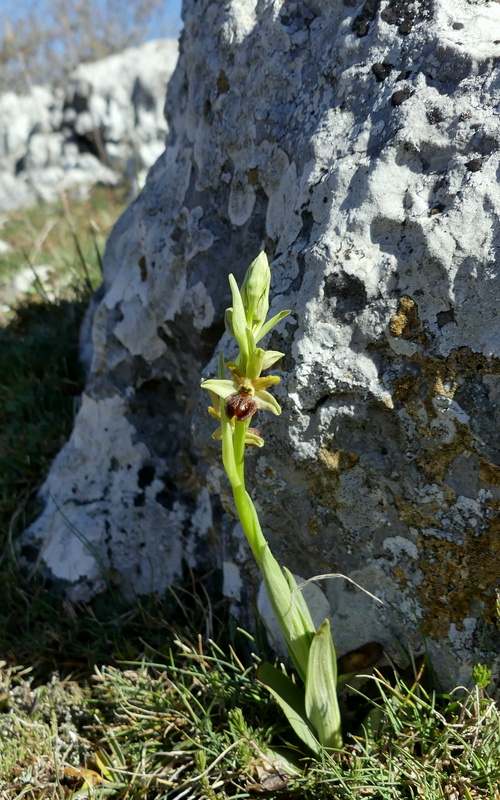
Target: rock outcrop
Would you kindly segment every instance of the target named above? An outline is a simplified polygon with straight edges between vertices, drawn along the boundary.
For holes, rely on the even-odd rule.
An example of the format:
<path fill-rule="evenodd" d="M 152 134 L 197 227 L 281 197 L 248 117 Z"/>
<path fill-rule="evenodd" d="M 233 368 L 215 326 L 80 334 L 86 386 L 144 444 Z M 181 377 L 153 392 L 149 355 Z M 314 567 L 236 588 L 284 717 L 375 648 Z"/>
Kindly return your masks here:
<path fill-rule="evenodd" d="M 249 456 L 249 480 L 276 557 L 304 578 L 323 573 L 343 573 L 383 600 L 382 606 L 343 579 L 322 580 L 339 652 L 376 639 L 398 660 L 403 649 L 428 650 L 444 683 L 461 679 L 472 661 L 499 652 L 494 606 L 500 575 L 500 528 L 498 263 L 500 259 L 500 127 L 497 120 L 500 85 L 500 3 L 465 0 L 365 0 L 280 2 L 185 0 L 181 57 L 168 89 L 167 110 L 170 128 L 167 149 L 150 172 L 143 193 L 118 222 L 107 247 L 104 282 L 92 305 L 88 381 L 73 435 L 56 460 L 42 492 L 47 506 L 25 540 L 25 550 L 77 597 L 96 593 L 111 579 L 138 592 L 159 591 L 182 576 L 183 565 L 200 568 L 216 564 L 223 570 L 225 591 L 240 611 L 251 605 L 253 567 L 233 517 L 220 465 L 219 443 L 210 440 L 211 424 L 199 388 L 200 376 L 214 375 L 219 340 L 230 358 L 231 342 L 223 332 L 223 314 L 230 301 L 226 273 L 240 277 L 263 245 L 272 260 L 275 310 L 291 308 L 293 313 L 273 336 L 269 347 L 286 352 L 276 394 L 285 411 L 280 418 L 260 421 L 267 446 Z"/>
<path fill-rule="evenodd" d="M 163 151 L 167 127 L 163 113 L 166 86 L 175 66 L 177 58 L 177 42 L 173 40 L 156 40 L 95 62 L 81 65 L 73 72 L 64 88 L 34 86 L 29 95 L 19 96 L 11 92 L 0 95 L 0 212 L 35 204 L 39 200 L 53 201 L 61 190 L 85 190 L 99 182 L 113 185 L 127 176 L 136 183 Z"/>

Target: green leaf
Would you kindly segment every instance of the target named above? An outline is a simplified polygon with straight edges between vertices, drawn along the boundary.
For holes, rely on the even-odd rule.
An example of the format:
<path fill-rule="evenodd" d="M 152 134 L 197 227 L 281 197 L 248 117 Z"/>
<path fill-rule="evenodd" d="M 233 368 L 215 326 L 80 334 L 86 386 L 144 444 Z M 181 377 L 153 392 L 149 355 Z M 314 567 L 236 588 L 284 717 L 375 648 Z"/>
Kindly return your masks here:
<path fill-rule="evenodd" d="M 259 665 L 257 673 L 258 680 L 266 686 L 281 708 L 294 731 L 304 744 L 318 756 L 321 754 L 321 746 L 311 729 L 306 719 L 303 691 L 282 672 L 268 663 L 264 662 Z"/>
<path fill-rule="evenodd" d="M 319 740 L 324 747 L 337 749 L 342 748 L 341 720 L 336 691 L 337 671 L 336 656 L 328 619 L 325 619 L 316 632 L 310 647 L 306 684 L 305 706 L 307 718 L 316 730 Z"/>
<path fill-rule="evenodd" d="M 264 581 L 270 602 L 284 635 L 288 650 L 301 679 L 305 682 L 307 673 L 310 644 L 316 632 L 312 620 L 308 623 L 307 614 L 302 613 L 302 609 L 297 613 L 296 603 L 305 603 L 299 592 L 292 595 L 288 581 L 266 542 L 259 555 L 258 562 Z"/>
<path fill-rule="evenodd" d="M 276 325 L 284 318 L 291 313 L 290 310 L 285 310 L 280 312 L 273 317 L 269 320 L 260 328 L 259 332 L 255 334 L 255 338 L 256 344 Z"/>
<path fill-rule="evenodd" d="M 224 321 L 226 330 L 229 335 L 233 337 L 235 336 L 232 321 L 233 308 L 227 308 L 225 312 Z"/>
<path fill-rule="evenodd" d="M 292 595 L 293 605 L 293 614 L 296 620 L 296 627 L 307 632 L 313 637 L 317 632 L 304 596 L 301 590 L 297 589 L 297 583 L 293 575 L 288 568 L 283 567 L 284 574 Z"/>

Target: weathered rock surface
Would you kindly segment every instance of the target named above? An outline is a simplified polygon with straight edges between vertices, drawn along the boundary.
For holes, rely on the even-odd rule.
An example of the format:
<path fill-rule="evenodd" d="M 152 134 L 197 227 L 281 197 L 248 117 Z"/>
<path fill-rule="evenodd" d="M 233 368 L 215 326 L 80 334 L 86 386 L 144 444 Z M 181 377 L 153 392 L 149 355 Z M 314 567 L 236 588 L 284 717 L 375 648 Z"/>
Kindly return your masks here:
<path fill-rule="evenodd" d="M 279 419 L 259 419 L 267 446 L 249 456 L 249 482 L 277 558 L 303 577 L 332 572 L 345 574 L 384 601 L 382 606 L 341 578 L 320 582 L 330 605 L 337 648 L 341 652 L 375 638 L 398 660 L 403 647 L 422 651 L 422 635 L 442 680 L 454 683 L 485 650 L 495 653 L 494 601 L 500 574 L 500 531 L 498 262 L 500 258 L 500 123 L 500 4 L 465 0 L 365 0 L 279 2 L 185 0 L 181 58 L 168 88 L 167 111 L 170 127 L 167 150 L 151 171 L 142 195 L 118 223 L 107 247 L 104 283 L 90 310 L 89 376 L 72 438 L 58 457 L 44 487 L 45 510 L 29 532 L 31 558 L 39 547 L 44 565 L 78 597 L 100 591 L 106 577 L 141 592 L 160 590 L 182 575 L 183 564 L 201 568 L 214 563 L 223 567 L 225 592 L 240 609 L 251 606 L 253 568 L 237 524 L 210 494 L 221 485 L 226 511 L 230 506 L 220 466 L 219 444 L 208 438 L 213 426 L 198 388 L 201 367 L 213 376 L 219 338 L 229 357 L 232 347 L 221 323 L 229 298 L 226 275 L 232 270 L 239 279 L 264 242 L 273 263 L 274 309 L 292 308 L 292 314 L 272 337 L 271 348 L 286 351 L 276 395 L 285 410 Z"/>
<path fill-rule="evenodd" d="M 28 96 L 19 96 L 11 92 L 0 96 L 0 212 L 34 204 L 39 200 L 54 200 L 61 189 L 69 190 L 86 189 L 97 183 L 115 184 L 125 176 L 140 182 L 141 176 L 163 152 L 167 129 L 163 109 L 166 86 L 177 61 L 177 42 L 173 40 L 157 40 L 98 61 L 79 66 L 72 74 L 65 89 L 34 86 Z"/>

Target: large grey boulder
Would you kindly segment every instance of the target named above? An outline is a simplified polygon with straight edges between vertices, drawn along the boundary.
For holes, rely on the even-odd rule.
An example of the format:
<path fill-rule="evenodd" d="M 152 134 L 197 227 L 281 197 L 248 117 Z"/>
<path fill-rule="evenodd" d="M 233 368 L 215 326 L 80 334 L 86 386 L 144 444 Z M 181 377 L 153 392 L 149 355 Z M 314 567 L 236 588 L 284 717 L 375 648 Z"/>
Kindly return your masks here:
<path fill-rule="evenodd" d="M 34 204 L 39 200 L 54 201 L 61 191 L 84 192 L 98 183 L 113 185 L 128 177 L 134 185 L 142 185 L 146 172 L 163 151 L 167 127 L 163 112 L 166 86 L 176 64 L 178 52 L 177 41 L 169 39 L 151 41 L 92 63 L 82 64 L 73 71 L 65 87 L 34 86 L 29 95 L 21 96 L 10 92 L 0 96 L 0 211 L 9 211 Z"/>
<path fill-rule="evenodd" d="M 167 108 L 170 130 L 166 152 L 150 171 L 144 192 L 117 224 L 107 247 L 104 282 L 89 311 L 88 381 L 72 437 L 55 462 L 42 492 L 46 508 L 29 532 L 25 549 L 76 597 L 89 597 L 111 581 L 138 592 L 159 591 L 182 576 L 183 567 L 222 567 L 225 591 L 241 614 L 252 605 L 254 570 L 231 506 L 220 463 L 220 444 L 209 439 L 213 426 L 199 389 L 200 376 L 214 375 L 219 339 L 229 358 L 233 352 L 221 320 L 230 300 L 226 275 L 231 270 L 239 279 L 263 245 L 272 259 L 275 310 L 290 308 L 293 312 L 272 337 L 270 348 L 286 351 L 276 395 L 285 410 L 279 419 L 259 419 L 267 445 L 249 456 L 249 483 L 277 558 L 302 577 L 341 572 L 381 599 L 381 605 L 343 578 L 321 581 L 340 653 L 374 638 L 398 661 L 404 649 L 429 652 L 442 679 L 450 684 L 462 678 L 473 660 L 495 652 L 494 603 L 500 575 L 499 356 L 498 298 L 500 129 L 496 112 L 500 87 L 500 4 L 463 0 L 271 2 L 186 0 L 180 61 L 169 85 Z"/>

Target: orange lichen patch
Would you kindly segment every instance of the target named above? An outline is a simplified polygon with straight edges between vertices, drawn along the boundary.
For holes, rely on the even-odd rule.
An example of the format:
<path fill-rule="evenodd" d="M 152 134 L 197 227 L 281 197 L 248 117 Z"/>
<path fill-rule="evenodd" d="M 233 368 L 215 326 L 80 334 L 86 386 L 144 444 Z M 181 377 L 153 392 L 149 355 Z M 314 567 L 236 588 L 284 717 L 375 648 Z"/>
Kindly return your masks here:
<path fill-rule="evenodd" d="M 433 510 L 438 511 L 438 506 L 437 502 L 433 508 L 423 510 L 413 503 L 406 500 L 400 496 L 395 496 L 395 500 L 399 514 L 399 520 L 410 527 L 419 528 L 433 528 L 440 527 L 432 515 Z"/>
<path fill-rule="evenodd" d="M 438 395 L 453 398 L 459 383 L 459 379 L 468 379 L 482 373 L 498 374 L 500 370 L 500 359 L 492 359 L 490 363 L 486 357 L 467 348 L 462 348 L 452 351 L 445 359 L 417 352 L 408 359 L 408 364 L 418 366 L 418 372 L 403 375 L 394 380 L 393 384 L 394 394 L 404 403 L 409 400 L 417 401 L 428 410 L 432 418 L 436 416 L 436 412 L 432 405 L 432 399 Z"/>
<path fill-rule="evenodd" d="M 453 398 L 461 380 L 471 379 L 480 374 L 498 374 L 500 370 L 500 359 L 489 360 L 481 354 L 475 353 L 468 348 L 461 348 L 451 352 L 447 358 L 440 358 L 419 352 L 411 356 L 408 363 L 413 366 L 413 370 L 396 378 L 392 385 L 394 397 L 401 402 L 410 416 L 416 423 L 420 439 L 424 444 L 415 463 L 428 481 L 442 483 L 444 475 L 450 464 L 457 456 L 465 452 L 474 452 L 475 442 L 468 425 L 454 420 L 455 434 L 452 441 L 443 443 L 438 429 L 433 428 L 431 423 L 440 416 L 433 403 L 436 397 Z"/>
<path fill-rule="evenodd" d="M 480 479 L 484 482 L 491 485 L 500 486 L 500 466 L 491 463 L 482 458 L 479 459 L 480 475 Z"/>
<path fill-rule="evenodd" d="M 390 319 L 389 327 L 391 334 L 395 336 L 403 336 L 408 339 L 412 329 L 417 330 L 420 326 L 420 321 L 418 315 L 418 309 L 413 299 L 407 296 L 402 296 L 399 301 L 398 312 Z"/>
<path fill-rule="evenodd" d="M 500 513 L 492 519 L 487 531 L 482 536 L 475 536 L 471 531 L 463 544 L 458 545 L 441 538 L 420 536 L 419 545 L 421 552 L 419 565 L 424 577 L 419 589 L 420 600 L 425 609 L 422 624 L 423 633 L 435 639 L 440 639 L 447 635 L 451 623 L 455 623 L 458 629 L 462 629 L 464 617 L 468 616 L 471 603 L 478 600 L 484 604 L 484 617 L 487 622 L 492 622 L 495 617 L 496 589 L 500 582 Z"/>
<path fill-rule="evenodd" d="M 318 457 L 319 459 L 328 470 L 339 472 L 344 471 L 353 467 L 359 462 L 359 456 L 351 452 L 341 449 L 334 451 L 330 451 L 327 447 L 323 447 L 319 450 Z"/>
<path fill-rule="evenodd" d="M 418 308 L 414 300 L 408 296 L 402 296 L 399 301 L 399 305 L 397 313 L 392 317 L 389 323 L 389 327 L 390 333 L 394 336 L 409 340 L 417 341 L 423 345 L 428 347 L 429 339 L 422 329 L 421 323 L 418 314 Z"/>
<path fill-rule="evenodd" d="M 308 526 L 309 533 L 313 536 L 317 536 L 320 532 L 324 524 L 318 514 L 313 514 L 309 521 Z"/>
<path fill-rule="evenodd" d="M 326 508 L 333 509 L 337 506 L 337 497 L 341 474 L 345 471 L 354 467 L 359 462 L 359 456 L 354 453 L 341 449 L 335 449 L 331 437 L 323 445 L 318 452 L 318 457 L 315 462 L 311 462 L 306 466 L 309 474 L 308 486 L 311 493 L 318 502 Z"/>
<path fill-rule="evenodd" d="M 396 580 L 404 586 L 408 585 L 408 580 L 407 575 L 405 571 L 402 567 L 398 566 L 394 568 L 393 573 Z"/>
<path fill-rule="evenodd" d="M 434 482 L 441 483 L 449 467 L 456 457 L 466 452 L 474 452 L 474 441 L 468 425 L 454 421 L 455 435 L 451 442 L 435 444 L 430 440 L 429 445 L 424 447 L 415 462 L 422 473 L 429 481 Z"/>
<path fill-rule="evenodd" d="M 393 392 L 395 398 L 403 403 L 411 399 L 415 394 L 416 381 L 414 376 L 410 374 L 407 374 L 402 377 L 395 379 L 392 384 Z"/>

